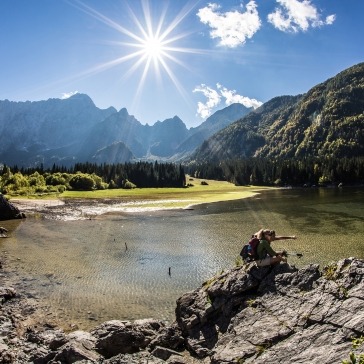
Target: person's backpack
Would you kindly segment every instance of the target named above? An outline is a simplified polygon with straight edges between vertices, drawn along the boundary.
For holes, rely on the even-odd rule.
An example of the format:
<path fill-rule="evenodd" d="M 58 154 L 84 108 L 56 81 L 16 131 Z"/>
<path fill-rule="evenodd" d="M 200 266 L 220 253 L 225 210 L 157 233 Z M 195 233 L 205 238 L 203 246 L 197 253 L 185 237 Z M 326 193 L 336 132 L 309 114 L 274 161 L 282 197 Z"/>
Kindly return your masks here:
<path fill-rule="evenodd" d="M 240 255 L 244 261 L 248 262 L 259 259 L 258 258 L 257 252 L 257 248 L 258 246 L 260 241 L 257 237 L 253 236 L 252 237 L 248 243 L 249 244 L 244 245 L 241 250 Z"/>

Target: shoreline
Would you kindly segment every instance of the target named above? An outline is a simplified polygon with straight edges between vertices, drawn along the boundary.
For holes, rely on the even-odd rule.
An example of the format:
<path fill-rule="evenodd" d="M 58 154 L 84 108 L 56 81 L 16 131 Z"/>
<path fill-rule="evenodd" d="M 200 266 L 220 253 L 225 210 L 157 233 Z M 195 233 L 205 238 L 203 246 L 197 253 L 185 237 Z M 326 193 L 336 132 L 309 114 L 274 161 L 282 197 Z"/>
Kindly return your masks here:
<path fill-rule="evenodd" d="M 123 213 L 146 213 L 156 211 L 183 210 L 193 210 L 195 206 L 206 204 L 249 198 L 259 195 L 262 189 L 247 191 L 239 191 L 222 194 L 216 193 L 209 196 L 202 196 L 198 198 L 172 198 L 144 199 L 146 198 L 126 198 L 122 197 L 116 198 L 80 198 L 58 197 L 54 199 L 9 198 L 9 202 L 26 214 L 40 214 L 47 219 L 67 221 L 74 220 L 88 220 L 102 217 L 104 215 Z"/>

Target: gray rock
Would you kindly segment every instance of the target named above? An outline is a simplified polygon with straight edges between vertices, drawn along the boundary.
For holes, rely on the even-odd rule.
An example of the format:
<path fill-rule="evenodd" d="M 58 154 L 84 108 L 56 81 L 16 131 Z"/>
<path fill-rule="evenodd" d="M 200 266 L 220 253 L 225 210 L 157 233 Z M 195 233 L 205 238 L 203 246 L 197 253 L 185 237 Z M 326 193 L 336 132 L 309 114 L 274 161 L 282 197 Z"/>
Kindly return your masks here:
<path fill-rule="evenodd" d="M 52 337 L 49 333 L 42 335 L 45 339 L 45 341 L 49 340 L 48 344 L 53 347 L 57 346 L 62 341 L 66 341 L 62 346 L 58 347 L 55 350 L 44 352 L 42 356 L 37 353 L 33 354 L 32 360 L 35 364 L 52 363 L 71 363 L 84 361 L 88 363 L 98 363 L 102 357 L 95 351 L 95 344 L 96 340 L 90 333 L 82 331 L 75 331 L 65 336 L 57 332 L 57 335 Z"/>
<path fill-rule="evenodd" d="M 173 355 L 179 355 L 179 353 L 173 350 L 163 347 L 157 346 L 157 348 L 156 346 L 152 352 L 152 355 L 156 357 L 166 361 L 167 360 Z"/>
<path fill-rule="evenodd" d="M 185 345 L 192 354 L 201 358 L 209 357 L 212 363 L 235 363 L 239 361 L 247 363 L 319 363 L 340 362 L 349 356 L 352 338 L 364 334 L 364 281 L 364 260 L 349 258 L 327 268 L 321 273 L 317 265 L 312 265 L 298 270 L 285 264 L 278 265 L 274 267 L 259 269 L 252 264 L 233 269 L 204 283 L 202 287 L 186 294 L 177 300 L 176 320 L 185 338 Z"/>
<path fill-rule="evenodd" d="M 165 361 L 154 356 L 147 352 L 138 352 L 140 353 L 128 354 L 120 354 L 116 356 L 106 360 L 101 363 L 105 364 L 165 364 Z"/>
<path fill-rule="evenodd" d="M 25 214 L 23 213 L 16 207 L 12 204 L 0 193 L 0 220 L 20 219 L 25 218 Z"/>
<path fill-rule="evenodd" d="M 1 303 L 3 303 L 8 300 L 15 297 L 16 295 L 16 291 L 14 288 L 10 287 L 0 287 L 0 299 Z"/>
<path fill-rule="evenodd" d="M 49 361 L 50 364 L 62 363 L 66 364 L 84 361 L 88 363 L 99 363 L 101 356 L 94 351 L 86 347 L 83 343 L 76 341 L 70 341 L 70 342 L 61 347 L 57 352 L 53 360 Z"/>
<path fill-rule="evenodd" d="M 228 329 L 214 347 L 215 351 L 211 359 L 211 363 L 232 363 L 240 360 L 246 363 L 327 363 L 340 362 L 344 359 L 349 357 L 352 337 L 363 335 L 364 311 L 364 299 L 356 296 L 358 289 L 364 292 L 362 267 L 364 267 L 364 262 L 346 260 L 346 263 L 340 262 L 329 280 L 324 276 L 316 281 L 316 288 L 305 291 L 314 285 L 306 282 L 314 281 L 312 277 L 317 278 L 316 268 L 304 269 L 292 274 L 289 279 L 291 285 L 287 286 L 287 281 L 283 276 L 275 279 L 277 292 L 284 292 L 285 294 L 277 294 L 267 293 L 259 297 L 235 317 Z M 301 284 L 293 285 L 293 282 L 303 282 L 304 290 L 297 289 Z M 350 295 L 353 288 L 354 296 Z M 359 287 L 352 284 L 357 283 Z"/>
<path fill-rule="evenodd" d="M 182 336 L 182 331 L 176 323 L 174 323 L 171 325 L 166 327 L 162 327 L 158 332 L 154 339 L 150 343 L 147 348 L 151 350 L 158 346 L 169 348 L 175 350 L 183 350 L 184 346 L 184 339 Z"/>
<path fill-rule="evenodd" d="M 148 319 L 134 322 L 113 320 L 104 323 L 95 328 L 91 333 L 96 339 L 96 350 L 102 355 L 107 358 L 120 354 L 132 354 L 146 348 L 151 341 L 157 334 L 159 328 L 163 326 L 163 325 L 160 321 Z"/>
<path fill-rule="evenodd" d="M 5 238 L 9 235 L 7 235 L 8 230 L 6 228 L 2 227 L 0 227 L 0 238 Z"/>

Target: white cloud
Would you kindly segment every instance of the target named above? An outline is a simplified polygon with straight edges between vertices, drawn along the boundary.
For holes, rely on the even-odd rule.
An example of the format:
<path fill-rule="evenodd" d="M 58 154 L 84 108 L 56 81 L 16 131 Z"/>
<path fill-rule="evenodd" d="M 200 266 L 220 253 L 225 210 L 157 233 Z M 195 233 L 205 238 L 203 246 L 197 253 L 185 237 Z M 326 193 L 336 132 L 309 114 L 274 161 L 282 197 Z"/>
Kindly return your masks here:
<path fill-rule="evenodd" d="M 336 16 L 337 15 L 333 14 L 328 16 L 327 15 L 325 23 L 328 25 L 332 25 L 334 22 L 336 18 Z"/>
<path fill-rule="evenodd" d="M 78 93 L 78 91 L 75 91 L 67 93 L 62 93 L 61 99 L 67 99 L 74 95 Z"/>
<path fill-rule="evenodd" d="M 326 25 L 331 25 L 335 21 L 336 15 L 328 15 L 325 20 L 322 20 L 317 8 L 311 4 L 311 0 L 276 0 L 280 7 L 277 7 L 274 12 L 268 15 L 268 21 L 276 28 L 285 32 L 292 32 L 307 31 L 309 27 L 318 27 Z"/>
<path fill-rule="evenodd" d="M 199 9 L 197 15 L 202 23 L 206 24 L 212 28 L 210 32 L 211 37 L 220 39 L 219 44 L 226 47 L 234 48 L 240 45 L 245 44 L 246 40 L 252 38 L 255 33 L 261 28 L 261 22 L 258 14 L 256 2 L 252 0 L 246 5 L 246 12 L 232 11 L 221 13 L 219 12 L 220 6 L 215 3 L 211 3 L 206 7 Z"/>
<path fill-rule="evenodd" d="M 198 106 L 197 113 L 199 115 L 203 118 L 206 118 L 211 115 L 211 110 L 218 105 L 221 101 L 221 97 L 216 90 L 213 89 L 209 87 L 204 84 L 200 84 L 202 85 L 196 87 L 193 91 L 194 92 L 201 92 L 207 98 L 207 102 L 206 103 L 198 102 Z"/>
<path fill-rule="evenodd" d="M 236 93 L 236 90 L 230 90 L 220 84 L 216 85 L 217 89 L 216 90 L 202 83 L 201 85 L 194 88 L 193 92 L 201 92 L 207 99 L 207 103 L 198 102 L 197 113 L 200 117 L 204 119 L 208 117 L 212 114 L 213 109 L 221 103 L 223 97 L 226 105 L 230 105 L 233 103 L 240 103 L 249 108 L 251 107 L 256 108 L 262 105 L 263 103 L 255 99 L 251 99 L 245 96 L 242 96 Z"/>
<path fill-rule="evenodd" d="M 225 87 L 219 84 L 217 84 L 217 88 L 220 90 L 220 94 L 225 98 L 225 103 L 226 105 L 230 105 L 234 103 L 238 103 L 242 104 L 246 107 L 249 108 L 253 107 L 254 109 L 257 108 L 263 104 L 263 103 L 255 99 L 248 98 L 248 97 L 237 94 L 236 95 L 236 90 L 229 90 Z"/>

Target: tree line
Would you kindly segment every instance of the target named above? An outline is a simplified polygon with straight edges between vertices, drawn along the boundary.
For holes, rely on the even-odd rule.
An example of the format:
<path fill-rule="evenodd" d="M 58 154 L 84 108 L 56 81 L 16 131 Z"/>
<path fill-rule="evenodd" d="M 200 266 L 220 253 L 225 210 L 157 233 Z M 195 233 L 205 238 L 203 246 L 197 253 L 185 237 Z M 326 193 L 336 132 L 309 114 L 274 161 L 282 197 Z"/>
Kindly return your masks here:
<path fill-rule="evenodd" d="M 293 159 L 286 160 L 282 159 L 252 158 L 229 160 L 216 163 L 192 163 L 185 167 L 187 173 L 197 178 L 221 180 L 226 180 L 237 185 L 300 186 L 326 185 L 333 184 L 348 184 L 352 185 L 364 183 L 364 157 L 354 157 L 352 158 L 309 158 L 297 160 Z"/>
<path fill-rule="evenodd" d="M 4 165 L 0 165 L 0 192 L 6 194 L 56 193 L 61 193 L 67 190 L 95 190 L 121 188 L 129 189 L 133 188 L 158 187 L 185 187 L 186 183 L 184 167 L 181 165 L 176 165 L 172 163 L 164 163 L 139 162 L 135 163 L 115 164 L 104 164 L 100 165 L 91 163 L 78 163 L 69 168 L 62 166 L 58 166 L 54 164 L 52 168 L 46 169 L 41 166 L 34 168 L 18 168 L 17 166 L 11 167 Z"/>
<path fill-rule="evenodd" d="M 79 163 L 70 168 L 54 165 L 49 169 L 45 169 L 41 166 L 34 168 L 20 168 L 0 165 L 0 192 L 6 194 L 57 193 L 61 193 L 67 190 L 94 190 L 120 188 L 126 189 L 152 187 L 186 187 L 186 173 L 193 177 L 204 179 L 225 180 L 238 185 L 293 186 L 319 186 L 333 184 L 344 184 L 349 185 L 364 184 L 364 157 L 344 158 L 328 158 L 309 158 L 297 160 L 293 159 L 286 160 L 282 159 L 252 158 L 229 160 L 213 163 L 209 162 L 203 163 L 194 162 L 184 166 L 171 163 L 145 162 L 114 164 Z"/>

